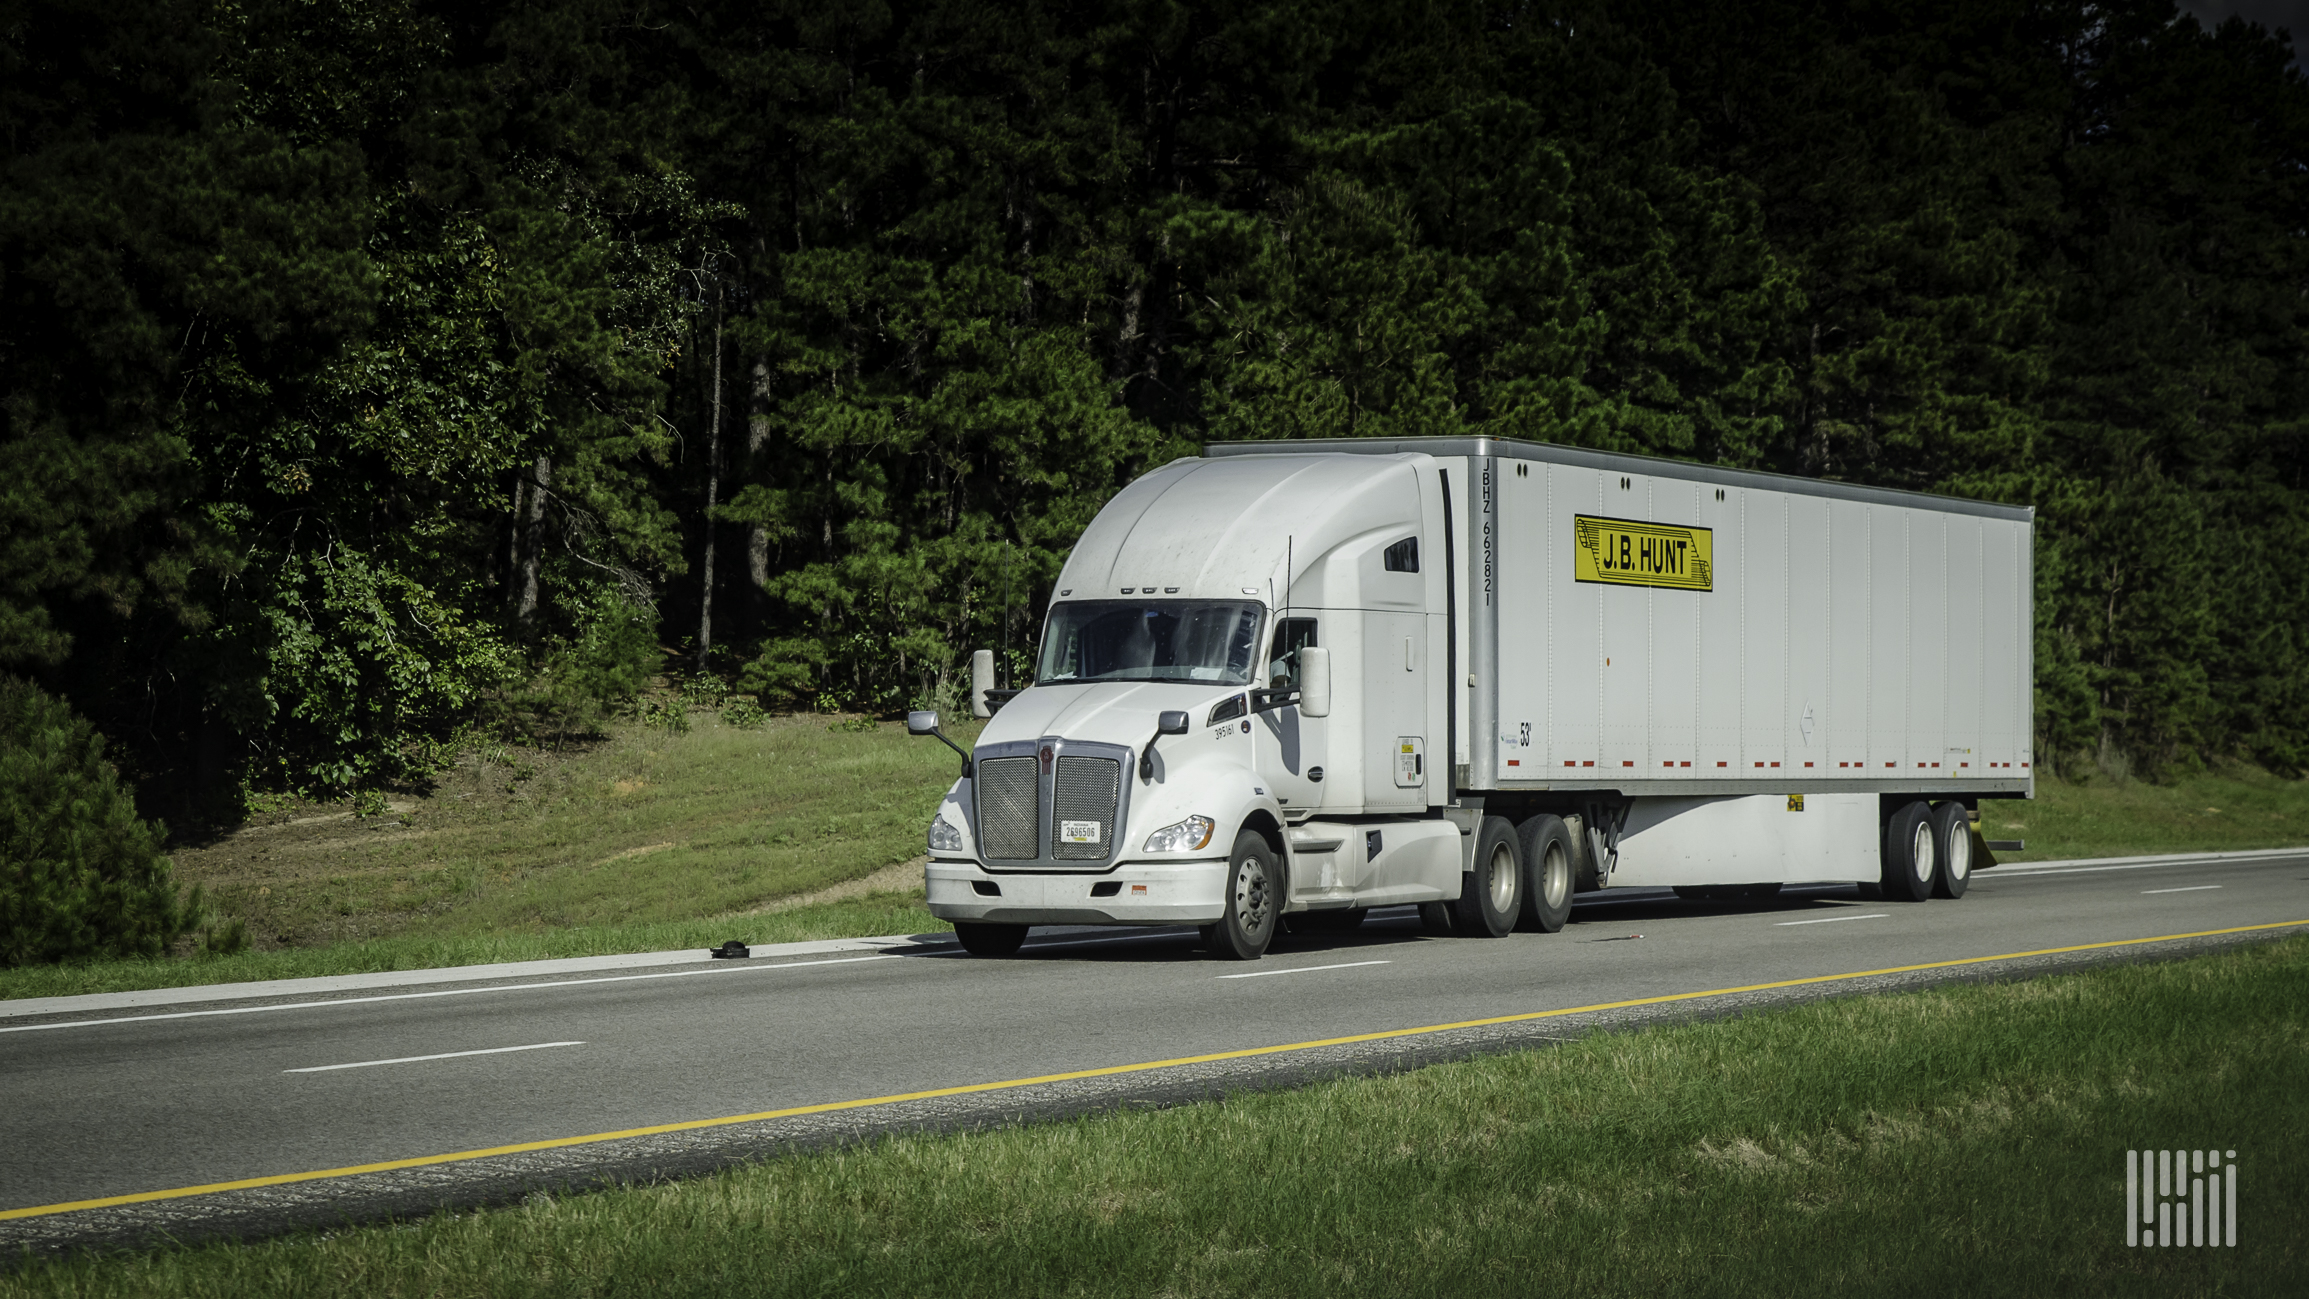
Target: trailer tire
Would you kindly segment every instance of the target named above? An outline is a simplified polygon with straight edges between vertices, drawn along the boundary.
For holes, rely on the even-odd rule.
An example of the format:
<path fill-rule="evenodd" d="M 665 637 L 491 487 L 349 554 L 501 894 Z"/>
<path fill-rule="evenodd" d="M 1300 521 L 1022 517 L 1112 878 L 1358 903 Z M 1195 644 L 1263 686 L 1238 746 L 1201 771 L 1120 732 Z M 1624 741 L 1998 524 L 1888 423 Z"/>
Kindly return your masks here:
<path fill-rule="evenodd" d="M 1931 823 L 1931 808 L 1920 800 L 1900 807 L 1887 819 L 1883 843 L 1881 885 L 1885 901 L 1924 902 L 1932 896 L 1937 876 L 1936 836 Z"/>
<path fill-rule="evenodd" d="M 1934 808 L 1931 819 L 1937 856 L 1937 868 L 1932 890 L 1935 897 L 1953 900 L 1964 896 L 1969 884 L 1973 842 L 1968 808 L 1961 802 L 1949 800 Z"/>
<path fill-rule="evenodd" d="M 1512 932 L 1521 916 L 1525 868 L 1520 844 L 1514 826 L 1502 817 L 1484 817 L 1476 832 L 1473 869 L 1463 873 L 1462 891 L 1455 905 L 1458 932 L 1464 936 L 1500 938 Z"/>
<path fill-rule="evenodd" d="M 1245 829 L 1239 834 L 1230 856 L 1226 887 L 1222 900 L 1224 911 L 1220 921 L 1212 927 L 1206 945 L 1213 954 L 1225 959 L 1248 961 L 1260 959 L 1279 929 L 1283 893 L 1280 872 L 1268 841 L 1255 830 Z"/>
<path fill-rule="evenodd" d="M 1028 931 L 1028 926 L 1017 924 L 958 922 L 953 927 L 961 946 L 974 956 L 999 958 L 1013 955 L 1018 952 Z"/>
<path fill-rule="evenodd" d="M 1524 863 L 1523 893 L 1519 929 L 1547 933 L 1560 932 L 1568 917 L 1574 888 L 1574 865 L 1577 850 L 1567 824 L 1554 814 L 1542 814 L 1527 820 L 1517 829 Z"/>

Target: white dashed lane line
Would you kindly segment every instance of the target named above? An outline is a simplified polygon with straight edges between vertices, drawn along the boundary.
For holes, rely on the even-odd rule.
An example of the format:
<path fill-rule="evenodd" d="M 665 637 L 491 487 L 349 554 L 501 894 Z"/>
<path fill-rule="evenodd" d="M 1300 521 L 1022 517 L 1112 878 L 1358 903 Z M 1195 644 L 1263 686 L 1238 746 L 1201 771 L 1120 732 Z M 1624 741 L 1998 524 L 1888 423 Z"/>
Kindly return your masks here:
<path fill-rule="evenodd" d="M 2221 885 L 2203 885 L 2141 891 L 2143 895 L 2154 894 L 2162 894 L 2215 889 L 2221 889 Z"/>
<path fill-rule="evenodd" d="M 509 1053 L 583 1045 L 583 1041 L 563 1041 L 545 1043 L 356 1062 L 282 1070 L 283 1073 L 313 1073 Z"/>
<path fill-rule="evenodd" d="M 1390 964 L 1387 960 L 1367 961 L 1307 967 L 1263 970 L 1244 973 L 1216 976 L 1220 979 L 1239 979 L 1352 968 Z"/>
<path fill-rule="evenodd" d="M 1859 920 L 1889 918 L 1889 913 L 1871 913 L 1859 915 L 1842 915 L 1805 920 L 1778 922 L 1775 927 L 1785 927 L 1797 925 L 1806 925 L 1851 920 Z"/>

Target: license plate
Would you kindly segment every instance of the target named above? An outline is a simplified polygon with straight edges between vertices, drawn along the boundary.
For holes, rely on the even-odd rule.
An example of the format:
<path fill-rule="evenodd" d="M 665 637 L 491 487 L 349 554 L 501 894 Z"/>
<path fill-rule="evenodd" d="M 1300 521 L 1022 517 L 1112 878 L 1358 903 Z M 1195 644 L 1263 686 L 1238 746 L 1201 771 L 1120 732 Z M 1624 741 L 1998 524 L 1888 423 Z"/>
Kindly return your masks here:
<path fill-rule="evenodd" d="M 1060 825 L 1060 839 L 1065 843 L 1095 844 L 1101 842 L 1101 830 L 1100 823 L 1096 821 L 1062 821 Z"/>

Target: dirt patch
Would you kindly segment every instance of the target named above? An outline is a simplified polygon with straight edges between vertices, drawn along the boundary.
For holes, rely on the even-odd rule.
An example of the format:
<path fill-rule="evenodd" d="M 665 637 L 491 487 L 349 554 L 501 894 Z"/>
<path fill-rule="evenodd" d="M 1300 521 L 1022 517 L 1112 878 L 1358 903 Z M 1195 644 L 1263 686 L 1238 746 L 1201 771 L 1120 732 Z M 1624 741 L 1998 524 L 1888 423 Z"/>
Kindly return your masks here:
<path fill-rule="evenodd" d="M 778 912 L 850 899 L 880 892 L 923 893 L 923 872 L 929 858 L 925 855 L 882 868 L 869 875 L 808 893 L 788 897 L 735 914 L 742 916 Z"/>

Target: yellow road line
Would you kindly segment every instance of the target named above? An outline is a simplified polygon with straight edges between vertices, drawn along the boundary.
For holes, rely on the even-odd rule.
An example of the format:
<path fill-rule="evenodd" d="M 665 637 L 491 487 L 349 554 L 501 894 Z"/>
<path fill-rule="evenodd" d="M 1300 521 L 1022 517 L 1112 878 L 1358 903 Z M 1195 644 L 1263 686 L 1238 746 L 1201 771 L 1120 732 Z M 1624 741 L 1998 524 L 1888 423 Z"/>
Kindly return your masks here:
<path fill-rule="evenodd" d="M 2109 941 L 1672 994 L 1307 1041 L 810 1105 L 718 1118 L 694 1120 L 313 1171 L 251 1178 L 0 1211 L 0 1221 L 477 1160 L 493 1157 L 961 1095 L 979 1094 L 1059 1082 L 1131 1074 L 1187 1065 L 1242 1059 L 1458 1030 L 1745 993 L 2008 960 L 2309 925 L 2308 919 L 2134 939 Z"/>

